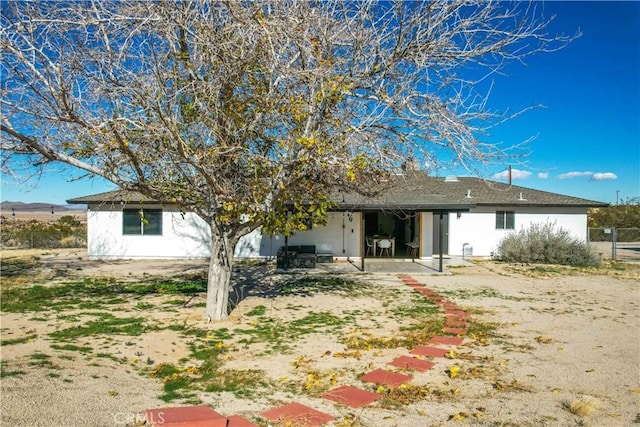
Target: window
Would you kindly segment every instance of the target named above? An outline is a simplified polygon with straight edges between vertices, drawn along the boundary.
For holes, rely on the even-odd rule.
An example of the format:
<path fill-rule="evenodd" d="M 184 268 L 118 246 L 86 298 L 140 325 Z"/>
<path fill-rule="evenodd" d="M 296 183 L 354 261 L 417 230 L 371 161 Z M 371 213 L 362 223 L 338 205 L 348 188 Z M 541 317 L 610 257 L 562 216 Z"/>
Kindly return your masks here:
<path fill-rule="evenodd" d="M 496 211 L 496 229 L 515 229 L 515 211 Z"/>
<path fill-rule="evenodd" d="M 162 209 L 123 209 L 123 235 L 162 235 Z"/>

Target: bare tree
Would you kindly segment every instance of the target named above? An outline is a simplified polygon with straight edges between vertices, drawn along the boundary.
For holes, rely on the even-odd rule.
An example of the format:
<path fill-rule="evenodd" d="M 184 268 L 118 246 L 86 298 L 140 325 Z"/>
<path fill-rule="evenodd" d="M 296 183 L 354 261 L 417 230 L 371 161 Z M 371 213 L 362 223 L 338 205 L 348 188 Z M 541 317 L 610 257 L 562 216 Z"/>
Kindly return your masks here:
<path fill-rule="evenodd" d="M 239 238 L 257 227 L 287 233 L 302 229 L 307 221 L 322 222 L 330 205 L 330 191 L 375 192 L 384 173 L 410 160 L 420 164 L 453 161 L 469 167 L 505 154 L 503 148 L 481 141 L 482 132 L 507 117 L 487 109 L 487 79 L 510 61 L 521 61 L 529 54 L 559 49 L 575 36 L 546 36 L 547 21 L 529 4 L 484 1 L 393 2 L 329 0 L 318 2 L 270 0 L 251 2 L 219 1 L 92 1 L 80 2 L 7 2 L 2 4 L 2 171 L 15 174 L 25 161 L 31 171 L 52 162 L 62 162 L 158 200 L 170 201 L 199 214 L 211 227 L 211 255 L 206 314 L 213 319 L 226 318 L 233 251 Z"/>

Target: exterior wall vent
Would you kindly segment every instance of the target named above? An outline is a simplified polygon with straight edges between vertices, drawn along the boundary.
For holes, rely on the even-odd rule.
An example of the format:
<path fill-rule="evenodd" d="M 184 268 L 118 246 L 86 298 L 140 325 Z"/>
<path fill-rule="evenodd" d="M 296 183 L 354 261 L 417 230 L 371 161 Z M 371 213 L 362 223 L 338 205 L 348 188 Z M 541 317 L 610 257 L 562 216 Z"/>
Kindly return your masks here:
<path fill-rule="evenodd" d="M 445 182 L 459 182 L 458 178 L 454 175 L 449 175 L 445 177 Z"/>

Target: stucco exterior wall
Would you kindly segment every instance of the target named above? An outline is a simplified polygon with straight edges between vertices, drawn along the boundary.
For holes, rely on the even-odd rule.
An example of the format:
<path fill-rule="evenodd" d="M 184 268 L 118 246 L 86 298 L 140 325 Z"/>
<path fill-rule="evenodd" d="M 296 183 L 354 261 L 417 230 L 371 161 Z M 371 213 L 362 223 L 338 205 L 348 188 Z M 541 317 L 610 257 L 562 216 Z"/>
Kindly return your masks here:
<path fill-rule="evenodd" d="M 449 254 L 455 256 L 461 256 L 464 242 L 473 248 L 473 256 L 489 257 L 495 251 L 500 240 L 509 234 L 525 228 L 529 228 L 531 224 L 536 223 L 540 224 L 553 223 L 557 226 L 569 231 L 574 237 L 586 241 L 587 235 L 587 221 L 586 208 L 545 208 L 484 207 L 473 209 L 468 213 L 463 212 L 458 220 L 455 212 L 449 214 Z M 515 211 L 515 228 L 512 230 L 496 229 L 496 214 L 498 210 Z"/>
<path fill-rule="evenodd" d="M 333 212 L 328 214 L 327 226 L 315 226 L 310 230 L 302 232 L 290 237 L 288 241 L 288 245 L 316 245 L 316 252 L 331 253 L 338 258 L 355 257 L 360 257 L 360 221 L 361 217 L 360 213 L 354 213 L 350 215 L 340 212 Z M 279 235 L 272 237 L 260 235 L 260 230 L 256 230 L 240 239 L 235 252 L 235 257 L 275 257 L 279 248 L 284 245 L 285 239 Z"/>
<path fill-rule="evenodd" d="M 95 258 L 177 258 L 184 257 L 189 258 L 208 257 L 210 252 L 210 244 L 208 226 L 200 217 L 192 213 L 185 213 L 184 217 L 174 207 L 163 207 L 162 220 L 162 235 L 123 235 L 123 206 L 115 205 L 90 206 L 87 213 L 88 243 L 88 256 Z M 158 206 L 126 205 L 126 209 L 147 208 L 154 208 Z"/>
<path fill-rule="evenodd" d="M 123 222 L 122 205 L 112 205 L 90 206 L 87 215 L 88 243 L 88 255 L 93 258 L 127 259 L 132 258 L 205 258 L 210 257 L 210 234 L 207 224 L 198 216 L 192 213 L 182 214 L 173 207 L 162 207 L 163 229 L 162 235 L 155 236 L 135 235 L 123 235 Z M 318 252 L 332 253 L 336 257 L 360 257 L 360 213 L 349 215 L 337 212 L 328 214 L 327 226 L 316 226 L 311 230 L 297 234 L 289 238 L 289 245 L 315 244 Z M 275 257 L 279 248 L 284 245 L 284 238 L 280 236 L 269 237 L 261 235 L 259 230 L 255 230 L 241 239 L 235 249 L 234 256 L 244 258 Z M 126 204 L 126 209 L 147 208 L 158 208 L 158 206 Z"/>
<path fill-rule="evenodd" d="M 199 217 L 192 213 L 182 214 L 173 207 L 163 207 L 163 232 L 161 236 L 141 236 L 123 235 L 122 205 L 90 206 L 88 213 L 88 256 L 95 258 L 191 258 L 210 257 L 210 236 L 207 224 Z M 464 242 L 472 248 L 473 256 L 491 256 L 500 241 L 505 235 L 529 226 L 533 223 L 552 223 L 569 231 L 574 237 L 585 240 L 587 236 L 587 217 L 585 208 L 545 208 L 481 207 L 462 214 L 458 219 L 455 212 L 449 213 L 448 255 L 462 256 Z M 332 212 L 328 214 L 327 226 L 314 226 L 311 230 L 299 233 L 289 238 L 289 245 L 316 245 L 317 252 L 332 253 L 334 257 L 355 259 L 361 256 L 362 237 L 361 232 L 361 213 Z M 269 237 L 256 230 L 240 239 L 233 255 L 242 258 L 268 258 L 275 257 L 279 248 L 284 245 L 284 238 L 280 236 Z M 434 218 L 432 212 L 420 212 L 420 256 L 427 260 L 433 256 L 433 230 Z M 496 210 L 515 210 L 515 230 L 495 229 Z M 125 208 L 155 208 L 159 206 L 126 205 Z"/>

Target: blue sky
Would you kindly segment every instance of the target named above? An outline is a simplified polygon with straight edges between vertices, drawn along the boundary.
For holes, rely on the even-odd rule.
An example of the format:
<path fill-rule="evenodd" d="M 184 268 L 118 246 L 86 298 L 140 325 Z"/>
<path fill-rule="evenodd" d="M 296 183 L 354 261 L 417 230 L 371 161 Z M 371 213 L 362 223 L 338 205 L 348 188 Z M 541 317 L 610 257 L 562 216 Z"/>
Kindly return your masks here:
<path fill-rule="evenodd" d="M 549 29 L 550 33 L 574 34 L 579 29 L 583 35 L 561 51 L 529 57 L 526 64 L 512 64 L 506 70 L 507 75 L 496 77 L 490 103 L 491 109 L 516 111 L 532 105 L 543 104 L 544 108 L 535 109 L 493 130 L 490 139 L 512 145 L 536 136 L 528 146 L 530 153 L 523 164 L 513 163 L 513 184 L 615 204 L 617 198 L 640 197 L 640 2 L 555 2 L 535 3 L 543 8 L 546 16 L 557 15 Z M 61 166 L 52 166 L 39 180 L 18 184 L 3 176 L 0 200 L 65 204 L 65 199 L 111 190 L 113 185 L 98 179 L 67 182 L 74 175 Z M 487 176 L 499 180 L 504 179 L 507 164 L 488 170 Z"/>

